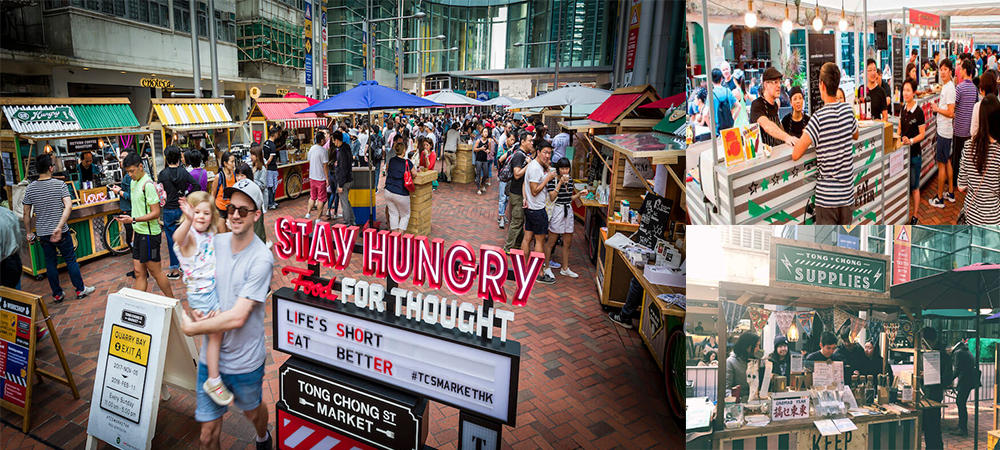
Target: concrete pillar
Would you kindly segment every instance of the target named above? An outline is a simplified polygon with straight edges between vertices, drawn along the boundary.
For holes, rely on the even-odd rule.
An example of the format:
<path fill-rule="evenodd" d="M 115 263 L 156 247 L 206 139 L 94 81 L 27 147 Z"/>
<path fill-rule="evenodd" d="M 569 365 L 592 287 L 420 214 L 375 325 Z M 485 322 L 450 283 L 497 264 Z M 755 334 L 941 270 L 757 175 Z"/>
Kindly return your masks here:
<path fill-rule="evenodd" d="M 653 23 L 648 83 L 654 87 L 661 97 L 667 96 L 666 90 L 664 84 L 665 80 L 664 71 L 666 66 L 668 42 L 667 35 L 664 31 L 667 27 L 666 21 L 668 20 L 666 6 L 668 2 L 659 1 L 655 3 L 654 19 Z M 669 2 L 671 4 L 676 2 Z"/>
<path fill-rule="evenodd" d="M 628 22 L 629 0 L 621 0 L 619 4 L 619 24 L 617 28 L 618 32 L 617 47 L 614 60 L 613 69 L 614 78 L 612 88 L 615 89 L 623 86 L 625 69 L 625 57 L 628 34 Z"/>
<path fill-rule="evenodd" d="M 68 81 L 69 77 L 68 70 L 64 68 L 53 68 L 50 87 L 50 96 L 58 98 L 69 97 L 68 88 Z"/>
<path fill-rule="evenodd" d="M 653 38 L 652 30 L 654 14 L 656 7 L 656 2 L 653 0 L 643 0 L 641 5 L 639 30 L 632 84 L 632 86 L 646 84 L 649 80 L 647 72 L 649 68 L 651 55 L 650 54 L 651 42 Z"/>

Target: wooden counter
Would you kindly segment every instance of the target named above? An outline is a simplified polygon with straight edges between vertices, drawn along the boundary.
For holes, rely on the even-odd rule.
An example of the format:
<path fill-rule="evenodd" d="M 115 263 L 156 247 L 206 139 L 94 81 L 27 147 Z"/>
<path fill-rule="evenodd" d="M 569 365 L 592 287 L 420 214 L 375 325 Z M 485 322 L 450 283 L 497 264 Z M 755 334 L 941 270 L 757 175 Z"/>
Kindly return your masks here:
<path fill-rule="evenodd" d="M 87 204 L 78 204 L 73 206 L 67 223 L 70 228 L 74 243 L 77 262 L 83 262 L 107 254 L 126 252 L 128 246 L 121 243 L 113 249 L 107 248 L 104 237 L 107 231 L 110 235 L 108 241 L 114 244 L 119 238 L 118 225 L 111 230 L 104 229 L 108 219 L 121 213 L 119 199 L 115 198 Z M 45 257 L 40 242 L 36 240 L 33 244 L 21 248 L 22 269 L 25 273 L 38 279 L 42 278 L 46 272 Z M 58 257 L 57 267 L 61 268 L 66 266 L 62 258 Z M 105 188 L 96 188 L 87 191 L 97 191 Z"/>
<path fill-rule="evenodd" d="M 411 215 L 406 232 L 418 235 L 429 235 L 431 230 L 432 220 L 432 196 L 433 189 L 432 182 L 437 179 L 438 172 L 434 170 L 421 170 L 414 178 L 414 184 L 416 188 L 410 195 L 410 205 Z"/>

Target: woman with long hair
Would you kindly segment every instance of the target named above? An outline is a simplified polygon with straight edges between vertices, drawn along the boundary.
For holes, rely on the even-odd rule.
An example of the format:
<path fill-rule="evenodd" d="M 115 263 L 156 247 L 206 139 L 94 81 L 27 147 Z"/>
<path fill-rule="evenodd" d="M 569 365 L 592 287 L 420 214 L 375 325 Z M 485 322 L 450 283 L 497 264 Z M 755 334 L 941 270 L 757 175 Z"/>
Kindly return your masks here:
<path fill-rule="evenodd" d="M 980 104 L 978 133 L 964 145 L 957 186 L 961 192 L 966 192 L 964 210 L 967 224 L 973 225 L 1000 224 L 1000 142 L 1000 101 L 996 94 L 988 94 Z"/>
<path fill-rule="evenodd" d="M 410 216 L 410 193 L 405 187 L 404 177 L 406 172 L 410 172 L 411 176 L 416 176 L 418 169 L 411 161 L 405 158 L 405 145 L 401 142 L 393 146 L 393 154 L 386 164 L 386 175 L 384 196 L 388 212 L 390 231 L 404 233 L 408 227 Z"/>
<path fill-rule="evenodd" d="M 475 142 L 474 146 L 475 170 L 475 179 L 477 187 L 477 194 L 482 195 L 486 189 L 486 172 L 488 164 L 488 155 L 490 148 L 488 133 L 483 132 L 479 134 L 479 138 Z"/>
<path fill-rule="evenodd" d="M 738 401 L 745 402 L 749 396 L 749 384 L 747 380 L 747 365 L 750 360 L 756 358 L 755 354 L 759 345 L 759 339 L 758 335 L 751 331 L 747 331 L 741 334 L 735 345 L 726 362 L 726 390 L 738 386 L 740 387 L 740 397 Z"/>
<path fill-rule="evenodd" d="M 228 232 L 227 219 L 227 209 L 230 199 L 224 195 L 224 189 L 235 185 L 235 176 L 236 156 L 232 154 L 228 151 L 224 151 L 219 159 L 221 162 L 219 170 L 215 178 L 216 184 L 216 191 L 214 194 L 216 208 L 219 210 L 219 222 L 216 229 L 221 233 Z"/>

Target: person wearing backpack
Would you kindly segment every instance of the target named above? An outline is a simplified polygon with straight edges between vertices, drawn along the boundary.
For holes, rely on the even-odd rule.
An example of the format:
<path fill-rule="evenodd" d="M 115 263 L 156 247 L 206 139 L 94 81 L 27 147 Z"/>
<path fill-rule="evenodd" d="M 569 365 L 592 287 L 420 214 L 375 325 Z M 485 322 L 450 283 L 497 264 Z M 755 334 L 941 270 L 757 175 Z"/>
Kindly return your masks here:
<path fill-rule="evenodd" d="M 716 123 L 716 134 L 722 130 L 734 127 L 734 115 L 738 112 L 737 101 L 731 90 L 721 84 L 723 80 L 722 72 L 718 69 L 713 69 L 712 73 L 714 110 Z"/>
<path fill-rule="evenodd" d="M 161 269 L 160 263 L 161 229 L 157 219 L 161 216 L 160 196 L 156 186 L 144 170 L 141 156 L 137 153 L 128 153 L 122 165 L 133 181 L 130 185 L 132 209 L 130 216 L 122 215 L 119 219 L 124 223 L 133 224 L 134 238 L 132 249 L 133 265 L 136 277 L 135 290 L 146 291 L 149 275 L 153 276 L 163 295 L 174 298 L 169 281 Z"/>
<path fill-rule="evenodd" d="M 497 157 L 499 186 L 498 193 L 498 225 L 499 229 L 504 229 L 507 216 L 509 215 L 508 188 L 509 179 L 505 181 L 503 171 L 507 165 L 507 161 L 513 150 L 516 138 L 513 132 L 508 133 L 510 134 L 505 134 L 505 139 L 498 151 Z M 507 168 L 509 174 L 511 169 Z"/>
<path fill-rule="evenodd" d="M 374 173 L 374 187 L 377 193 L 379 182 L 379 178 L 382 171 L 382 165 L 385 154 L 385 144 L 384 137 L 380 134 L 380 130 L 372 126 L 371 131 L 371 136 L 368 142 L 371 160 Z"/>
<path fill-rule="evenodd" d="M 179 198 L 200 189 L 200 183 L 187 170 L 180 165 L 180 149 L 175 146 L 169 146 L 164 149 L 164 155 L 168 166 L 158 174 L 157 180 L 161 183 L 166 194 L 166 201 L 163 205 L 162 215 L 163 225 L 166 236 L 170 264 L 166 277 L 171 280 L 180 279 L 181 275 L 179 268 L 180 264 L 173 248 L 173 234 L 180 225 L 180 220 L 183 215 L 179 205 Z"/>

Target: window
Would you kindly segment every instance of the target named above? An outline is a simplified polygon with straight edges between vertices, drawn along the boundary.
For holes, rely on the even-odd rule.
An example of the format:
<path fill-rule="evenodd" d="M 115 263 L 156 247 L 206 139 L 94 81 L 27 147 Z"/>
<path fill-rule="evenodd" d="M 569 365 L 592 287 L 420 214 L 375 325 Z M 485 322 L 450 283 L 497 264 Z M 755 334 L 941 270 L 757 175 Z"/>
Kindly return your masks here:
<path fill-rule="evenodd" d="M 77 7 L 114 16 L 162 27 L 169 28 L 169 0 L 46 0 L 44 4 L 47 10 L 66 7 Z"/>

